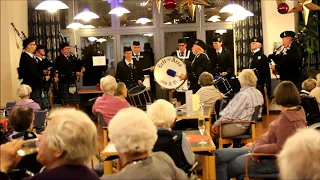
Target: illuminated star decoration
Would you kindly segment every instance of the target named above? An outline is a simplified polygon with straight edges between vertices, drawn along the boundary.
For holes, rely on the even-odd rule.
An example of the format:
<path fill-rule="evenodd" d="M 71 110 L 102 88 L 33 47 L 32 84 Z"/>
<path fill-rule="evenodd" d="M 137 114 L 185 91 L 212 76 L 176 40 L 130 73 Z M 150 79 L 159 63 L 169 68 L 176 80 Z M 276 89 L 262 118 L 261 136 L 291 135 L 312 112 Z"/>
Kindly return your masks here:
<path fill-rule="evenodd" d="M 159 13 L 161 13 L 162 0 L 156 0 L 156 2 L 157 8 Z M 148 0 L 146 4 L 152 3 L 152 0 Z"/>
<path fill-rule="evenodd" d="M 318 11 L 320 10 L 320 6 L 316 5 L 317 4 L 312 3 L 312 0 L 298 0 L 299 4 L 297 5 L 292 9 L 287 13 L 289 13 L 302 11 L 302 13 L 304 20 L 305 25 L 309 24 L 308 23 L 309 12 L 312 11 Z"/>
<path fill-rule="evenodd" d="M 192 17 L 193 20 L 194 18 L 194 17 L 196 5 L 200 5 L 211 6 L 211 4 L 209 0 L 181 0 L 176 6 L 176 8 L 180 8 L 184 6 L 188 6 L 189 11 Z"/>

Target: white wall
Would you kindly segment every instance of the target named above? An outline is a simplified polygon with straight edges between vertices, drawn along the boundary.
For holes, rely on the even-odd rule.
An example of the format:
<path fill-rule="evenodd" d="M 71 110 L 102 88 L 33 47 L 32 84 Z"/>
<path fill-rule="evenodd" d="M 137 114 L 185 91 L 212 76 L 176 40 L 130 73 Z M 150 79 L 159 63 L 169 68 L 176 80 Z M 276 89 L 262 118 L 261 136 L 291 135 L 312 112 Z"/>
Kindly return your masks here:
<path fill-rule="evenodd" d="M 297 27 L 297 20 L 296 20 L 298 13 L 282 14 L 278 13 L 277 8 L 277 4 L 275 0 L 274 1 L 270 0 L 262 0 L 262 19 L 263 35 L 263 39 L 264 53 L 267 55 L 272 53 L 273 51 L 273 43 L 276 42 L 281 42 L 280 34 L 284 31 L 288 30 L 292 31 L 296 31 Z M 294 6 L 294 1 L 292 0 L 288 0 L 285 2 L 289 5 L 289 9 L 293 8 Z"/>
<path fill-rule="evenodd" d="M 16 34 L 13 28 L 10 23 L 14 23 L 14 24 L 19 31 L 23 31 L 27 36 L 28 32 L 28 11 L 27 0 L 2 0 L 1 3 L 1 54 L 0 62 L 1 66 L 0 72 L 1 76 L 1 90 L 0 103 L 1 107 L 5 106 L 6 102 L 17 100 L 16 91 L 20 84 L 20 82 L 18 79 L 17 68 L 19 64 L 20 57 L 22 50 L 22 42 L 20 38 Z"/>

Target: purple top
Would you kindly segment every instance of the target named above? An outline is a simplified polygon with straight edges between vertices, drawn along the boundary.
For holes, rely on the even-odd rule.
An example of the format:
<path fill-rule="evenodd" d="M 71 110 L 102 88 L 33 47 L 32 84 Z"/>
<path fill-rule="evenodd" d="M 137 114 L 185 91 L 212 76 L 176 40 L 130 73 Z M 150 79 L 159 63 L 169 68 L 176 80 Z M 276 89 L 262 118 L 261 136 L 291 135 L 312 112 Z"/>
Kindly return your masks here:
<path fill-rule="evenodd" d="M 15 104 L 12 109 L 13 110 L 20 107 L 29 107 L 33 108 L 34 113 L 35 112 L 41 110 L 40 105 L 32 100 L 33 99 L 27 99 L 29 100 L 25 100 L 21 102 Z"/>

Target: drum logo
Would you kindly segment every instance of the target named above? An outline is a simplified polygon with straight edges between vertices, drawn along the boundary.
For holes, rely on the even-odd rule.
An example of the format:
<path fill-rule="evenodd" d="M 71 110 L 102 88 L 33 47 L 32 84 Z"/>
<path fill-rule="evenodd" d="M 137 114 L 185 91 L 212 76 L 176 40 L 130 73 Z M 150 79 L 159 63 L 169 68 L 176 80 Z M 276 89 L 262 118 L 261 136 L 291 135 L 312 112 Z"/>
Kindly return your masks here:
<path fill-rule="evenodd" d="M 159 63 L 158 62 L 157 67 L 162 68 L 163 66 L 164 65 L 169 62 L 171 62 L 177 64 L 179 68 L 183 66 L 183 65 L 180 60 L 174 57 L 170 58 L 164 59 Z"/>

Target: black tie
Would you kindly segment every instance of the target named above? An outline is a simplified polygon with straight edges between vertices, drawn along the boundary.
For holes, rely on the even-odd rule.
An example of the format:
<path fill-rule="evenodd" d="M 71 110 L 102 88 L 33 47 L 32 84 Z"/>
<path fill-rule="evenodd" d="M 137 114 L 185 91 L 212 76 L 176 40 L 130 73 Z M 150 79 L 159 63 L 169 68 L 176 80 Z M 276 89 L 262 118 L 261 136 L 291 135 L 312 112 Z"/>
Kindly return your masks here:
<path fill-rule="evenodd" d="M 219 52 L 217 52 L 218 57 L 219 57 L 221 53 Z"/>
<path fill-rule="evenodd" d="M 135 55 L 137 61 L 139 61 L 139 55 Z"/>
<path fill-rule="evenodd" d="M 180 52 L 180 55 L 181 57 L 185 55 L 184 54 L 183 52 Z"/>
<path fill-rule="evenodd" d="M 129 63 L 130 70 L 131 69 L 133 69 L 133 67 L 132 63 Z"/>

